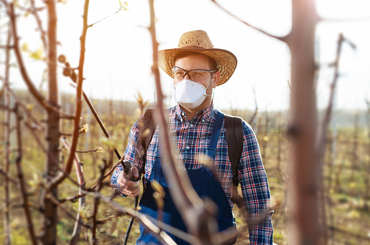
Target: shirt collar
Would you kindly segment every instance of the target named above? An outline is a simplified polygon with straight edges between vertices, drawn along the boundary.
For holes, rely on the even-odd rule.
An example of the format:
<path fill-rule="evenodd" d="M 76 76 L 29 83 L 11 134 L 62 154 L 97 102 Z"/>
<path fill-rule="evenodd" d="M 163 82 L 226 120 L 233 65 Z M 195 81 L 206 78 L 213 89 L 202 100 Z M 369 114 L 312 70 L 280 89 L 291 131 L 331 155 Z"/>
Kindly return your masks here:
<path fill-rule="evenodd" d="M 193 119 L 194 120 L 203 120 L 201 119 L 208 120 L 214 120 L 215 116 L 214 104 L 212 102 L 211 105 L 206 108 L 203 110 L 197 111 Z M 175 113 L 178 118 L 182 120 L 186 114 L 185 113 L 178 104 L 175 107 Z"/>

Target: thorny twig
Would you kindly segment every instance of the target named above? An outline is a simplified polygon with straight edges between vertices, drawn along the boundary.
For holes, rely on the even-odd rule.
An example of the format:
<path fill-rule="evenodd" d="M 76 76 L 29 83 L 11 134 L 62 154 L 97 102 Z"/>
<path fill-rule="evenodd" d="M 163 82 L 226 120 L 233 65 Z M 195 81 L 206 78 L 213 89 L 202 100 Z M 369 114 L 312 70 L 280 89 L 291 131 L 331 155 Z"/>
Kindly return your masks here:
<path fill-rule="evenodd" d="M 74 195 L 74 196 L 69 197 L 61 199 L 58 200 L 59 203 L 63 203 L 69 201 L 74 202 L 82 197 L 86 196 L 86 192 L 83 193 Z"/>
<path fill-rule="evenodd" d="M 256 27 L 244 21 L 227 10 L 214 0 L 211 0 L 212 2 L 226 13 L 233 17 L 242 23 L 264 34 L 270 37 L 277 39 L 281 41 L 286 42 L 286 40 L 288 36 L 282 37 L 275 36 L 264 31 L 263 30 Z"/>
<path fill-rule="evenodd" d="M 10 176 L 9 172 L 0 167 L 0 173 L 5 177 L 3 178 L 7 181 L 8 180 L 12 182 L 13 184 L 17 185 L 19 184 L 18 180 L 11 176 Z"/>
<path fill-rule="evenodd" d="M 147 227 L 149 231 L 151 231 L 154 236 L 158 239 L 161 244 L 166 244 L 173 245 L 177 244 L 172 240 L 173 239 L 158 227 L 164 228 L 159 225 L 159 222 L 158 224 L 154 224 L 148 217 L 134 210 L 126 208 L 105 197 L 98 193 L 95 193 L 95 196 L 105 203 L 114 208 L 118 211 L 124 213 L 126 213 L 132 216 L 141 221 L 143 225 Z"/>
<path fill-rule="evenodd" d="M 104 134 L 107 138 L 110 138 L 110 136 L 103 123 L 96 110 L 84 91 L 81 92 L 83 92 L 83 96 L 85 100 L 95 118 Z M 76 71 L 73 71 L 69 74 L 68 75 L 74 83 L 77 83 L 77 76 L 75 72 Z M 118 159 L 121 159 L 121 156 L 116 148 L 114 148 L 115 155 L 116 155 Z M 67 136 L 72 136 L 72 134 L 64 134 Z M 67 63 L 66 61 L 65 63 Z"/>
<path fill-rule="evenodd" d="M 321 206 L 323 227 L 326 227 L 327 223 L 326 218 L 326 211 L 324 197 L 324 187 L 323 164 L 325 152 L 326 147 L 325 147 L 327 139 L 327 130 L 331 117 L 335 92 L 338 79 L 339 75 L 339 64 L 341 52 L 342 44 L 346 39 L 343 36 L 343 34 L 340 34 L 338 40 L 336 57 L 334 63 L 333 62 L 334 68 L 334 75 L 332 83 L 330 87 L 330 95 L 327 109 L 324 116 L 320 130 L 319 130 L 317 146 L 318 158 L 320 173 L 321 176 L 320 181 L 320 202 Z M 324 235 L 325 245 L 327 242 L 327 233 L 325 228 L 324 231 L 323 237 Z M 353 47 L 353 43 L 349 42 L 352 47 Z"/>
<path fill-rule="evenodd" d="M 249 123 L 252 127 L 255 132 L 256 135 L 257 133 L 257 122 L 258 106 L 256 92 L 254 87 L 252 87 L 252 89 L 254 96 L 255 106 L 255 110 L 252 116 L 249 121 Z"/>
<path fill-rule="evenodd" d="M 93 191 L 90 189 L 88 189 L 78 183 L 72 178 L 71 178 L 69 174 L 67 173 L 62 169 L 58 166 L 58 170 L 60 171 L 60 174 L 56 177 L 49 183 L 49 186 L 47 186 L 45 191 L 48 192 L 50 191 L 58 184 L 63 180 L 66 178 L 68 178 L 71 182 L 77 186 L 82 188 L 85 191 Z M 41 148 L 46 155 L 50 154 L 42 144 L 41 140 L 39 138 L 32 129 L 32 127 L 28 124 L 30 123 L 25 122 L 26 127 L 28 128 L 35 139 L 40 148 Z M 57 160 L 52 157 L 51 158 L 53 162 L 54 160 L 54 164 L 57 165 Z"/>
<path fill-rule="evenodd" d="M 45 128 L 32 114 L 27 108 L 18 96 L 13 89 L 12 90 L 7 82 L 6 78 L 0 76 L 0 80 L 4 83 L 5 88 L 12 96 L 16 101 L 18 104 L 26 114 L 37 126 L 39 128 L 42 130 L 45 130 Z"/>
<path fill-rule="evenodd" d="M 118 218 L 119 216 L 117 213 L 116 215 L 111 218 L 114 218 L 115 219 L 113 223 L 110 228 L 110 230 L 106 233 L 105 237 L 102 238 L 101 243 L 103 243 L 108 239 L 109 239 L 111 235 L 112 235 L 116 228 L 118 222 Z M 100 222 L 98 221 L 97 221 L 98 223 Z"/>
<path fill-rule="evenodd" d="M 105 17 L 102 19 L 92 24 L 88 25 L 88 28 L 92 27 L 97 24 L 114 15 L 117 14 L 122 10 L 124 9 L 122 8 L 121 8 L 114 13 Z"/>
<path fill-rule="evenodd" d="M 3 110 L 12 112 L 13 110 L 13 109 L 7 106 L 0 105 L 0 110 Z"/>
<path fill-rule="evenodd" d="M 34 131 L 32 126 L 27 122 L 25 121 L 24 123 L 27 128 L 28 128 L 30 132 L 33 136 L 40 147 L 44 152 L 44 153 L 50 157 L 55 164 L 55 165 L 59 165 L 58 160 L 53 157 L 49 151 L 47 151 L 47 149 L 43 146 L 41 141 Z"/>
<path fill-rule="evenodd" d="M 33 223 L 31 213 L 29 209 L 28 199 L 26 187 L 24 180 L 23 175 L 21 164 L 22 158 L 22 152 L 21 147 L 22 149 L 21 132 L 21 116 L 18 111 L 18 106 L 16 103 L 15 105 L 16 120 L 17 134 L 17 144 L 20 150 L 18 152 L 18 156 L 16 160 L 16 164 L 17 174 L 19 179 L 19 183 L 21 192 L 22 199 L 24 204 L 24 209 L 26 218 L 28 225 L 28 230 L 32 244 L 37 245 L 36 235 L 35 235 Z"/>
<path fill-rule="evenodd" d="M 98 147 L 98 148 L 90 150 L 82 151 L 76 150 L 76 153 L 90 153 L 97 152 L 101 151 L 101 147 Z"/>
<path fill-rule="evenodd" d="M 70 174 L 72 167 L 73 162 L 75 158 L 75 153 L 78 141 L 79 133 L 79 128 L 80 118 L 82 110 L 82 86 L 84 78 L 83 79 L 84 72 L 85 50 L 86 50 L 85 46 L 87 30 L 87 20 L 88 16 L 89 0 L 86 0 L 84 5 L 83 22 L 83 28 L 82 33 L 80 39 L 80 57 L 79 61 L 77 86 L 76 93 L 75 118 L 73 127 L 72 140 L 70 150 L 64 172 L 67 173 L 58 176 L 53 180 L 53 184 L 48 187 L 49 191 L 53 189 L 58 185 L 66 178 L 66 174 Z"/>
<path fill-rule="evenodd" d="M 93 213 L 92 218 L 91 216 L 93 222 L 92 233 L 92 243 L 94 244 L 98 244 L 98 241 L 96 237 L 97 225 L 98 225 L 97 220 L 97 216 L 99 204 L 99 198 L 95 197 L 94 200 Z M 107 166 L 105 160 L 104 162 L 101 166 L 100 164 L 100 176 L 97 184 L 97 188 L 96 192 L 99 193 L 101 189 L 105 171 Z"/>
<path fill-rule="evenodd" d="M 12 45 L 0 45 L 0 49 L 11 49 L 15 47 Z M 3 63 L 6 64 L 6 63 L 7 62 Z"/>
<path fill-rule="evenodd" d="M 30 78 L 26 69 L 19 46 L 17 29 L 16 20 L 16 15 L 15 15 L 13 3 L 9 3 L 8 13 L 12 28 L 13 37 L 14 43 L 14 49 L 15 53 L 19 66 L 20 71 L 23 78 L 29 90 L 34 97 L 43 108 L 54 111 L 60 114 L 60 117 L 63 118 L 73 120 L 74 116 L 69 115 L 62 112 L 60 112 L 59 108 L 57 108 L 51 104 L 49 102 L 43 95 L 37 90 Z"/>
<path fill-rule="evenodd" d="M 58 201 L 52 194 L 48 193 L 46 196 L 46 198 L 48 198 L 50 200 L 57 206 L 64 211 L 67 216 L 68 217 L 73 220 L 76 220 L 80 225 L 88 228 L 91 229 L 91 226 L 87 225 L 89 224 L 86 224 L 81 220 L 78 221 L 75 219 L 76 215 L 74 215 L 71 213 L 58 202 Z"/>
<path fill-rule="evenodd" d="M 122 164 L 122 161 L 121 160 L 115 164 L 108 172 L 103 178 L 103 180 L 109 176 L 111 175 L 111 174 L 116 168 L 119 164 Z M 97 183 L 90 189 L 95 189 L 97 187 L 98 183 Z"/>
<path fill-rule="evenodd" d="M 81 230 L 81 226 L 80 224 L 82 220 L 80 213 L 85 203 L 85 196 L 83 192 L 83 188 L 85 188 L 85 180 L 83 172 L 82 166 L 78 157 L 76 153 L 75 155 L 75 160 L 74 160 L 76 172 L 77 177 L 79 186 L 79 193 L 78 197 L 79 201 L 78 214 L 77 212 L 76 220 L 70 242 L 70 245 L 75 244 L 77 244 L 80 234 Z M 70 149 L 70 145 L 67 139 L 63 137 L 63 144 L 68 150 Z M 72 200 L 76 200 L 76 199 L 77 194 L 74 199 Z"/>
<path fill-rule="evenodd" d="M 42 41 L 45 52 L 46 51 L 48 47 L 47 44 L 46 37 L 45 39 L 46 33 L 42 27 L 42 23 L 39 14 L 38 16 L 38 11 L 40 11 L 40 8 L 36 8 L 34 0 L 30 0 L 31 6 L 30 11 L 27 11 L 33 14 L 35 18 L 37 23 L 38 29 L 40 32 L 40 37 Z M 45 6 L 41 9 L 45 9 L 46 8 Z"/>
<path fill-rule="evenodd" d="M 4 170 L 0 169 L 0 171 L 5 175 L 4 184 L 4 199 L 5 209 L 3 214 L 5 239 L 4 240 L 4 245 L 11 245 L 11 230 L 10 213 L 8 210 L 10 203 L 10 196 L 9 181 L 18 184 L 18 181 L 9 176 L 10 158 L 10 144 L 10 140 L 11 128 L 10 130 L 11 122 L 11 112 L 14 111 L 11 107 L 11 99 L 9 91 L 4 88 L 10 85 L 8 84 L 9 80 L 9 72 L 10 52 L 10 48 L 9 48 L 11 40 L 11 36 L 9 24 L 8 25 L 8 30 L 7 43 L 5 53 L 5 78 L 4 80 L 5 84 L 3 90 L 5 94 L 4 102 L 5 106 L 3 107 L 7 108 L 5 115 L 4 143 L 5 147 L 4 166 Z"/>

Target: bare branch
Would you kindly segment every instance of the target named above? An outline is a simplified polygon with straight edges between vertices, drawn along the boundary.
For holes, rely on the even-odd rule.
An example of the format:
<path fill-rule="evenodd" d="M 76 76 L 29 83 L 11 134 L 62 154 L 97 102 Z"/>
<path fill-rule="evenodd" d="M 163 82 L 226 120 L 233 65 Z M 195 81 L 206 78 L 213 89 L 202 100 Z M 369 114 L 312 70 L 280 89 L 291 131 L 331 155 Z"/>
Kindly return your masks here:
<path fill-rule="evenodd" d="M 46 198 L 48 198 L 50 200 L 61 209 L 64 211 L 67 216 L 68 217 L 73 220 L 75 220 L 76 215 L 74 215 L 67 210 L 67 209 L 63 207 L 53 195 L 49 194 L 47 194 Z M 90 228 L 92 227 L 86 224 L 80 220 L 79 224 L 82 226 L 92 229 Z"/>
<path fill-rule="evenodd" d="M 112 224 L 110 229 L 107 233 L 106 236 L 100 241 L 103 243 L 112 235 L 116 228 L 118 221 L 118 217 L 121 216 L 117 213 L 115 216 L 111 217 L 109 217 L 110 219 L 114 218 L 115 219 L 113 224 Z M 105 223 L 108 218 L 106 220 L 102 221 L 97 221 L 98 223 L 102 222 Z"/>
<path fill-rule="evenodd" d="M 95 118 L 104 134 L 107 138 L 110 138 L 110 136 L 103 123 L 96 110 L 90 100 L 85 93 L 86 92 L 83 92 L 83 96 L 86 102 Z M 74 83 L 77 83 L 77 76 L 75 72 L 73 71 L 69 76 Z M 118 159 L 121 159 L 121 156 L 116 148 L 114 148 L 114 151 Z M 73 85 L 72 83 L 71 85 Z"/>
<path fill-rule="evenodd" d="M 326 222 L 326 210 L 324 198 L 324 185 L 323 164 L 327 139 L 327 129 L 330 122 L 333 106 L 333 101 L 335 96 L 336 86 L 339 75 L 339 65 L 341 50 L 342 45 L 345 40 L 342 33 L 340 34 L 338 39 L 336 56 L 334 64 L 334 74 L 333 81 L 330 87 L 330 95 L 327 109 L 324 116 L 321 127 L 319 131 L 317 147 L 319 167 L 321 176 L 320 177 L 320 195 L 319 193 L 322 214 L 321 215 L 322 217 L 323 227 L 326 227 L 327 223 Z M 324 236 L 325 244 L 327 243 L 327 231 L 325 228 L 323 236 Z"/>
<path fill-rule="evenodd" d="M 96 237 L 97 225 L 98 225 L 97 220 L 97 216 L 100 199 L 99 198 L 95 196 L 94 200 L 93 213 L 91 218 L 92 218 L 93 225 L 92 230 L 92 243 L 94 244 L 98 244 L 98 241 Z M 104 173 L 106 168 L 106 164 L 104 161 L 104 164 L 100 165 L 100 175 L 96 192 L 100 192 L 102 185 L 101 185 L 103 181 L 104 177 Z"/>
<path fill-rule="evenodd" d="M 72 140 L 71 144 L 70 151 L 65 168 L 65 171 L 69 174 L 71 171 L 78 140 L 79 132 L 79 127 L 80 119 L 82 108 L 82 95 L 83 91 L 82 89 L 84 70 L 85 53 L 86 47 L 85 47 L 87 28 L 88 30 L 87 20 L 88 16 L 89 0 L 85 0 L 83 18 L 83 27 L 82 34 L 80 38 L 80 56 L 78 70 L 78 76 L 76 94 L 75 116 L 74 125 L 72 136 Z"/>
<path fill-rule="evenodd" d="M 146 226 L 159 241 L 161 244 L 165 244 L 174 245 L 176 244 L 169 235 L 168 235 L 159 228 L 161 222 L 159 222 L 156 226 L 150 219 L 150 218 L 142 214 L 137 211 L 123 207 L 120 205 L 96 192 L 95 194 L 100 200 L 114 208 L 118 211 L 129 214 L 130 215 L 141 221 L 144 226 Z M 185 241 L 189 241 L 189 239 L 184 239 Z M 181 231 L 179 231 L 185 234 L 187 234 Z M 174 235 L 178 236 L 178 233 Z M 163 226 L 160 227 L 163 228 Z"/>
<path fill-rule="evenodd" d="M 10 181 L 14 184 L 17 185 L 19 184 L 18 180 L 11 176 L 9 175 L 11 174 L 7 173 L 9 172 L 0 167 L 0 172 L 5 178 L 5 180 L 9 180 Z"/>
<path fill-rule="evenodd" d="M 43 45 L 45 51 L 49 49 L 48 48 L 46 38 L 46 33 L 42 26 L 42 24 L 39 14 L 38 16 L 38 11 L 46 9 L 46 7 L 40 8 L 36 8 L 34 0 L 30 0 L 31 6 L 31 7 L 28 12 L 32 13 L 33 14 L 35 18 L 37 23 L 38 29 L 40 32 L 40 37 L 42 41 Z"/>
<path fill-rule="evenodd" d="M 257 131 L 256 120 L 257 122 L 256 118 L 258 113 L 258 107 L 257 98 L 256 94 L 255 89 L 253 86 L 252 89 L 254 96 L 255 106 L 255 110 L 252 116 L 249 121 L 249 124 L 253 126 L 252 127 L 255 131 L 255 132 Z"/>
<path fill-rule="evenodd" d="M 48 152 L 44 146 L 43 146 L 41 141 L 35 133 L 27 122 L 25 124 L 28 129 L 30 129 L 31 134 L 32 134 L 40 148 L 42 149 L 44 153 L 50 157 L 51 157 L 52 161 L 54 161 L 54 164 L 58 166 L 58 170 L 61 171 L 59 175 L 57 176 L 51 181 L 50 182 L 45 191 L 46 193 L 51 191 L 65 179 L 68 178 L 71 182 L 77 186 L 82 188 L 85 191 L 92 191 L 88 189 L 87 189 L 83 186 L 82 186 L 73 179 L 72 179 L 68 173 L 67 173 L 56 164 L 58 163 L 57 160 L 53 157 L 52 157 L 49 151 Z"/>
<path fill-rule="evenodd" d="M 6 78 L 0 76 L 0 80 L 3 82 L 5 87 L 16 101 L 18 104 L 26 114 L 40 129 L 44 130 L 45 128 L 32 114 L 20 99 L 16 93 L 15 93 L 13 89 L 11 89 Z"/>
<path fill-rule="evenodd" d="M 289 34 L 287 36 L 283 37 L 281 37 L 275 36 L 264 31 L 263 30 L 256 27 L 244 21 L 227 10 L 219 4 L 214 0 L 211 0 L 213 3 L 226 13 L 233 17 L 244 24 L 264 34 L 268 36 L 284 42 L 287 42 L 287 38 Z"/>
<path fill-rule="evenodd" d="M 12 45 L 0 45 L 0 49 L 11 49 L 15 47 Z M 5 63 L 6 65 L 6 62 Z"/>
<path fill-rule="evenodd" d="M 76 150 L 76 153 L 89 153 L 101 151 L 101 147 L 95 149 L 84 151 L 80 151 Z"/>
<path fill-rule="evenodd" d="M 42 11 L 46 9 L 45 5 L 44 7 L 35 8 L 37 7 L 32 6 L 32 9 L 30 8 L 23 7 L 22 5 L 18 4 L 18 6 L 17 6 L 20 10 L 31 13 L 34 11 Z"/>
<path fill-rule="evenodd" d="M 100 20 L 92 24 L 88 25 L 88 28 L 92 27 L 97 24 L 114 15 L 119 13 L 122 9 L 121 7 L 119 10 L 118 10 L 114 13 L 108 16 L 107 16 Z"/>
<path fill-rule="evenodd" d="M 104 177 L 103 180 L 109 176 L 110 176 L 113 171 L 114 171 L 119 164 L 122 164 L 122 161 L 121 160 L 115 164 L 108 172 Z M 98 183 L 97 183 L 90 189 L 95 189 L 97 187 Z"/>
<path fill-rule="evenodd" d="M 55 165 L 59 165 L 58 160 L 54 158 L 51 154 L 43 145 L 41 141 L 34 131 L 32 126 L 27 122 L 24 122 L 25 126 L 29 129 L 30 133 L 32 134 L 35 139 L 37 143 L 46 155 L 47 155 L 51 158 Z"/>
<path fill-rule="evenodd" d="M 71 136 L 73 135 L 69 133 L 65 133 L 61 132 L 60 135 L 61 136 Z"/>
<path fill-rule="evenodd" d="M 21 132 L 21 116 L 19 115 L 18 108 L 17 110 L 18 106 L 16 103 L 15 108 L 16 117 L 17 135 L 17 144 L 19 148 L 17 160 L 16 158 L 16 164 L 17 174 L 19 179 L 19 183 L 21 191 L 21 195 L 23 200 L 25 214 L 28 226 L 28 230 L 32 244 L 37 245 L 36 235 L 35 235 L 33 223 L 31 214 L 29 209 L 28 202 L 28 198 L 27 193 L 26 186 L 24 182 L 23 174 L 21 166 L 22 156 L 22 152 L 21 147 L 22 149 Z"/>
<path fill-rule="evenodd" d="M 4 170 L 0 169 L 1 173 L 5 176 L 4 183 L 4 199 L 5 209 L 3 213 L 5 239 L 4 240 L 4 245 L 11 245 L 11 229 L 10 214 L 8 210 L 10 203 L 10 197 L 9 180 L 16 184 L 18 184 L 18 181 L 9 176 L 10 158 L 9 152 L 13 149 L 10 149 L 10 140 L 11 128 L 10 130 L 11 122 L 11 99 L 9 91 L 4 88 L 10 84 L 8 84 L 9 78 L 9 72 L 10 52 L 10 48 L 9 48 L 11 40 L 12 34 L 11 36 L 11 31 L 8 24 L 8 32 L 6 48 L 5 53 L 5 85 L 3 90 L 5 94 L 4 103 L 4 108 L 7 108 L 5 115 L 4 142 L 5 147 L 4 166 Z"/>
<path fill-rule="evenodd" d="M 74 160 L 77 178 L 78 178 L 79 188 L 79 195 L 76 195 L 73 200 L 76 200 L 76 196 L 79 200 L 79 209 L 76 217 L 76 221 L 75 224 L 70 243 L 70 245 L 77 244 L 80 235 L 81 229 L 80 221 L 81 222 L 82 222 L 82 218 L 80 214 L 80 212 L 82 209 L 85 203 L 85 193 L 84 195 L 83 190 L 85 187 L 85 179 L 83 174 L 82 165 L 76 153 L 75 155 L 75 160 Z M 70 149 L 70 145 L 67 139 L 65 137 L 63 140 L 63 145 L 68 149 Z"/>
<path fill-rule="evenodd" d="M 58 109 L 51 105 L 49 103 L 40 93 L 33 84 L 29 76 L 24 63 L 23 60 L 20 50 L 18 40 L 18 35 L 16 21 L 16 15 L 15 15 L 13 3 L 10 3 L 9 6 L 9 13 L 8 13 L 10 18 L 14 40 L 14 49 L 19 66 L 23 79 L 25 82 L 28 88 L 31 93 L 39 103 L 39 104 L 45 108 L 50 109 L 54 109 L 58 111 Z"/>
<path fill-rule="evenodd" d="M 155 116 L 159 126 L 160 137 L 163 144 L 161 151 L 166 166 L 165 177 L 171 185 L 170 192 L 172 198 L 188 229 L 189 233 L 200 239 L 199 243 L 204 244 L 213 244 L 212 236 L 217 232 L 215 224 L 216 220 L 214 216 L 215 208 L 213 208 L 215 204 L 210 200 L 208 202 L 204 202 L 198 195 L 193 188 L 188 175 L 181 172 L 179 168 L 174 163 L 169 135 L 167 124 L 163 109 L 164 108 L 163 101 L 164 96 L 162 91 L 158 63 L 158 44 L 156 38 L 154 4 L 154 0 L 149 0 L 150 10 L 150 24 L 149 29 L 152 41 L 153 61 L 152 71 L 155 78 L 155 82 L 157 95 L 157 110 Z"/>
<path fill-rule="evenodd" d="M 69 201 L 74 202 L 81 198 L 82 197 L 86 196 L 86 193 L 81 193 L 83 194 L 77 194 L 74 196 L 69 197 L 58 200 L 59 203 L 63 203 Z"/>
<path fill-rule="evenodd" d="M 12 112 L 13 110 L 13 109 L 7 106 L 0 105 L 0 110 L 3 110 Z"/>
<path fill-rule="evenodd" d="M 340 18 L 342 19 L 334 18 L 327 18 L 319 17 L 320 22 L 321 21 L 334 22 L 351 22 L 366 21 L 370 20 L 370 16 L 366 16 L 368 17 L 354 18 L 346 18 L 348 19 Z"/>

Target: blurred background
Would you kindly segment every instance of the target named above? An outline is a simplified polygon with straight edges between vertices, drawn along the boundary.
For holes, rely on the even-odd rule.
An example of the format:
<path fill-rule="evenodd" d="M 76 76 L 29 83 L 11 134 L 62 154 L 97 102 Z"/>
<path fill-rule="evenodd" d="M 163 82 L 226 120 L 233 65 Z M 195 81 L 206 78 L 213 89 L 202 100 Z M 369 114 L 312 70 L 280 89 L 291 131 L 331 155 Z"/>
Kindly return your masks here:
<path fill-rule="evenodd" d="M 316 2 L 318 13 L 324 20 L 316 27 L 315 48 L 318 71 L 316 77 L 318 111 L 320 120 L 327 105 L 334 72 L 332 64 L 335 60 L 338 36 L 340 32 L 355 45 L 355 49 L 346 43 L 343 44 L 332 120 L 328 131 L 324 167 L 324 194 L 329 244 L 370 244 L 370 29 L 370 2 L 366 0 L 322 0 Z M 290 87 L 290 52 L 286 44 L 255 31 L 224 12 L 209 0 L 155 0 L 157 37 L 160 49 L 175 48 L 182 33 L 198 29 L 205 30 L 216 48 L 226 49 L 234 53 L 238 59 L 237 69 L 229 82 L 215 89 L 214 106 L 226 113 L 239 116 L 251 124 L 257 136 L 268 177 L 275 211 L 273 218 L 274 226 L 274 241 L 279 244 L 287 244 L 288 238 L 287 188 L 290 146 L 286 131 L 289 115 Z M 105 160 L 111 162 L 113 145 L 123 153 L 126 146 L 130 127 L 141 115 L 144 101 L 149 105 L 155 102 L 155 87 L 151 69 L 152 55 L 150 34 L 147 28 L 149 24 L 149 9 L 147 0 L 126 1 L 112 0 L 105 1 L 91 0 L 88 23 L 93 25 L 88 31 L 86 44 L 85 79 L 83 89 L 92 101 L 112 137 L 110 141 L 105 140 L 89 109 L 84 104 L 81 126 L 88 124 L 89 131 L 79 137 L 78 151 L 103 147 L 104 153 L 79 154 L 84 166 L 87 185 L 94 184 L 99 176 L 98 165 Z M 274 35 L 281 36 L 287 35 L 291 28 L 291 0 L 220 0 L 216 1 L 239 18 Z M 83 7 L 84 1 L 59 1 L 57 8 L 58 18 L 58 53 L 66 56 L 72 67 L 78 67 Z M 44 54 L 34 18 L 28 13 L 17 9 L 20 41 L 27 69 L 36 86 L 46 94 Z M 37 192 L 42 182 L 44 159 L 40 149 L 35 148 L 29 132 L 24 130 L 23 136 L 25 148 L 24 167 L 30 191 Z M 98 236 L 102 244 L 121 244 L 127 227 L 129 216 L 113 218 L 100 226 Z M 36 117 L 42 120 L 44 116 L 41 109 L 27 91 L 12 53 L 10 80 L 11 85 Z M 74 114 L 75 88 L 70 86 L 71 78 L 63 77 L 61 65 L 59 71 L 60 102 L 64 112 Z M 13 212 L 12 224 L 14 244 L 28 244 L 28 237 L 22 215 L 22 211 L 18 209 Z M 59 244 L 67 244 L 75 222 L 59 211 L 58 240 Z M 161 70 L 162 86 L 166 96 L 165 104 L 172 107 L 172 79 Z M 6 26 L 8 21 L 2 5 L 0 11 L 0 43 L 4 45 L 7 37 Z M 61 198 L 74 195 L 78 190 L 67 183 L 60 188 Z M 110 207 L 102 205 L 99 214 L 102 219 L 115 214 Z M 114 200 L 126 206 L 133 206 L 133 199 L 117 198 Z M 72 129 L 72 122 L 63 121 L 62 132 L 69 133 Z M 241 230 L 245 229 L 239 210 L 235 209 L 238 226 Z M 129 240 L 133 245 L 138 234 L 138 221 Z M 245 244 L 248 234 L 245 230 L 238 240 L 238 244 Z M 75 212 L 79 209 L 77 203 L 66 203 L 66 207 Z M 19 194 L 13 185 L 12 198 L 16 200 Z M 46 29 L 46 14 L 43 10 L 40 14 Z M 11 136 L 11 148 L 16 147 L 14 132 Z M 111 188 L 107 187 L 101 192 L 107 195 L 111 194 Z M 80 238 L 82 243 L 89 235 L 87 231 Z M 0 64 L 0 75 L 4 76 L 4 64 Z M 35 211 L 33 215 L 37 226 L 39 214 Z M 0 61 L 4 61 L 5 53 L 0 50 Z M 28 0 L 17 2 L 26 7 Z M 0 227 L 0 238 L 4 236 L 1 222 Z M 91 212 L 91 206 L 86 206 L 84 212 Z M 4 121 L 5 116 L 1 112 L 0 121 Z M 13 154 L 11 158 L 14 163 L 17 156 Z M 36 1 L 37 6 L 42 6 L 42 1 Z M 4 179 L 0 174 L 0 185 Z M 35 196 L 33 202 L 38 202 Z"/>

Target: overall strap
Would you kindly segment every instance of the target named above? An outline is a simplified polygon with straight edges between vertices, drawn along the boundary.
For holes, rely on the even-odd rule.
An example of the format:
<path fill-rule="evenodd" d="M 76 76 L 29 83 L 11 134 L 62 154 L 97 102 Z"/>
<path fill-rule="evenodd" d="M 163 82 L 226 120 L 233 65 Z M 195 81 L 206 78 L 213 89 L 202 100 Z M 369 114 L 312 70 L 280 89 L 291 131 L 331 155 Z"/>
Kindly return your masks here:
<path fill-rule="evenodd" d="M 228 147 L 229 159 L 232 165 L 233 179 L 233 184 L 237 187 L 239 183 L 238 176 L 238 168 L 243 148 L 243 127 L 241 118 L 225 115 L 225 122 L 226 138 Z"/>
<path fill-rule="evenodd" d="M 209 148 L 208 146 L 207 152 L 206 154 L 214 159 L 216 159 L 215 158 L 217 143 L 221 129 L 221 127 L 223 122 L 224 114 L 219 111 L 217 111 L 217 113 L 215 121 L 211 138 Z"/>

